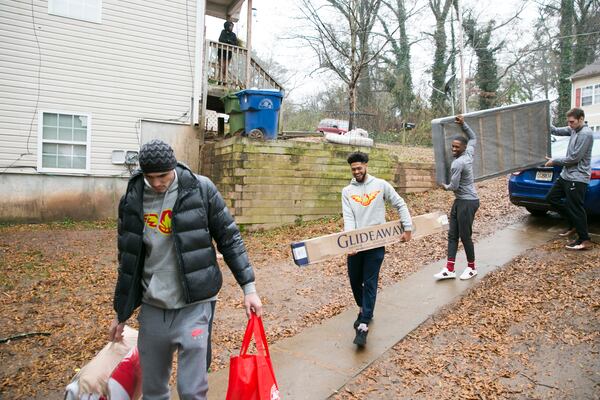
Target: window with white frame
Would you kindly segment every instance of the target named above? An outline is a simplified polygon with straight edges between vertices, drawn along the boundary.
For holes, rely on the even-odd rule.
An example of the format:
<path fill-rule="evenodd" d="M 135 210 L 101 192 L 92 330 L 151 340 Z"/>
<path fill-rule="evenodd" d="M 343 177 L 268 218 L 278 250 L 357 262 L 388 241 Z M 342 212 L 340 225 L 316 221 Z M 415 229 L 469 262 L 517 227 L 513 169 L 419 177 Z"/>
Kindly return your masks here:
<path fill-rule="evenodd" d="M 40 125 L 38 159 L 38 167 L 41 172 L 85 172 L 89 171 L 90 137 L 91 118 L 89 114 L 81 114 L 41 111 L 40 116 Z"/>
<path fill-rule="evenodd" d="M 581 95 L 581 106 L 585 106 L 593 104 L 593 86 L 587 86 L 582 88 Z"/>
<path fill-rule="evenodd" d="M 48 0 L 48 13 L 50 14 L 72 18 L 92 22 L 101 23 L 102 0 Z"/>

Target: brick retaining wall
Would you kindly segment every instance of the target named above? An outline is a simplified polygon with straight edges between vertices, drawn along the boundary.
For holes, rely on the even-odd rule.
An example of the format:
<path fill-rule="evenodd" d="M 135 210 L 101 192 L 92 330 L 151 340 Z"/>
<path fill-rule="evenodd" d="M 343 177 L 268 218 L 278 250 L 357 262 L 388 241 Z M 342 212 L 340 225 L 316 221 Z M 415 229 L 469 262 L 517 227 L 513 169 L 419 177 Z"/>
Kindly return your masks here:
<path fill-rule="evenodd" d="M 351 176 L 346 156 L 356 149 L 370 154 L 369 173 L 390 182 L 401 193 L 424 191 L 434 187 L 435 164 L 402 162 L 388 149 L 359 147 L 327 143 L 314 143 L 295 141 L 259 141 L 241 137 L 234 137 L 219 142 L 205 143 L 201 149 L 199 171 L 213 180 L 223 195 L 238 224 L 247 225 L 251 228 L 266 228 L 334 215 L 341 214 L 340 190 L 349 183 Z"/>

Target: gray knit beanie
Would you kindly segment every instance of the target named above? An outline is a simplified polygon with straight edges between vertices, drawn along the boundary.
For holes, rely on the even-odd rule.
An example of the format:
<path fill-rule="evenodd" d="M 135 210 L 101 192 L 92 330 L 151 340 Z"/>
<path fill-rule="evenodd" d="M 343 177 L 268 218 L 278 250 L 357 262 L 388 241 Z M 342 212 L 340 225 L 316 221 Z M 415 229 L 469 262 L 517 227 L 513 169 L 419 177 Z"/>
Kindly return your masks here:
<path fill-rule="evenodd" d="M 176 167 L 177 161 L 173 150 L 170 145 L 159 139 L 154 139 L 144 144 L 143 144 L 140 150 L 138 158 L 140 169 L 145 173 L 164 172 L 172 170 Z"/>

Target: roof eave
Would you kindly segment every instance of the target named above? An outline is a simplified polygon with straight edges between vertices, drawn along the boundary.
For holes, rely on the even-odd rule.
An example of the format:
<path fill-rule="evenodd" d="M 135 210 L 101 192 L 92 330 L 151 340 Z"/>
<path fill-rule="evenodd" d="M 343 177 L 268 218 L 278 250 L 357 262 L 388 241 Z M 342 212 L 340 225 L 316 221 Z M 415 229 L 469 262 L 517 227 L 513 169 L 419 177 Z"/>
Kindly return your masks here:
<path fill-rule="evenodd" d="M 212 16 L 218 18 L 225 20 L 229 20 L 235 22 L 239 21 L 241 8 L 245 0 L 234 0 L 226 2 L 207 1 L 206 6 L 206 15 Z"/>

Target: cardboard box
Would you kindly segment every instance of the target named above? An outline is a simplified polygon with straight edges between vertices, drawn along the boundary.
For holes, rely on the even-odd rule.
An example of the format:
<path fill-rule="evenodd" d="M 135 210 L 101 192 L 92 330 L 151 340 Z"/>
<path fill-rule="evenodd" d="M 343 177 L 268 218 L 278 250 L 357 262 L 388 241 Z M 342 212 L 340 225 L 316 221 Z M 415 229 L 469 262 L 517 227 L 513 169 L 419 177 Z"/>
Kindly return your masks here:
<path fill-rule="evenodd" d="M 357 251 L 361 251 L 388 245 L 399 241 L 403 231 L 400 220 L 360 229 L 327 235 L 290 244 L 294 261 L 299 266 L 304 266 L 320 262 L 341 255 Z M 441 212 L 434 212 L 411 218 L 413 222 L 412 240 L 436 233 L 442 232 L 448 229 L 448 219 L 446 214 Z"/>

